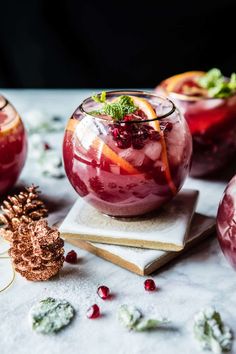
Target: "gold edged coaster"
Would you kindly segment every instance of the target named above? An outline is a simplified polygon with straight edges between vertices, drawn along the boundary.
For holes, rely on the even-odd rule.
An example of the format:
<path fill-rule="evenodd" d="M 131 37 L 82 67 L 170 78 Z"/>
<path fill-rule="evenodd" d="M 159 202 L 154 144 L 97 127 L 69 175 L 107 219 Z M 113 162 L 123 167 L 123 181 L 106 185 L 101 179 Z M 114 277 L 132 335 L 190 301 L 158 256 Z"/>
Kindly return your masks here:
<path fill-rule="evenodd" d="M 190 228 L 189 233 L 186 239 L 186 244 L 184 249 L 180 252 L 173 252 L 157 250 L 144 249 L 140 248 L 119 246 L 87 242 L 85 241 L 70 238 L 65 240 L 72 244 L 88 251 L 104 259 L 130 271 L 143 276 L 148 275 L 152 273 L 173 259 L 182 254 L 189 249 L 211 234 L 212 234 L 215 229 L 215 219 L 196 213 L 195 212 Z"/>
<path fill-rule="evenodd" d="M 80 198 L 76 202 L 62 223 L 59 229 L 63 237 L 67 240 L 78 240 L 118 245 L 145 248 L 166 250 L 167 251 L 179 251 L 183 249 L 185 244 L 185 239 L 188 232 L 192 217 L 195 211 L 199 193 L 197 190 L 185 189 L 178 193 L 176 197 L 159 211 L 141 217 L 116 219 L 104 215 L 99 212 Z"/>

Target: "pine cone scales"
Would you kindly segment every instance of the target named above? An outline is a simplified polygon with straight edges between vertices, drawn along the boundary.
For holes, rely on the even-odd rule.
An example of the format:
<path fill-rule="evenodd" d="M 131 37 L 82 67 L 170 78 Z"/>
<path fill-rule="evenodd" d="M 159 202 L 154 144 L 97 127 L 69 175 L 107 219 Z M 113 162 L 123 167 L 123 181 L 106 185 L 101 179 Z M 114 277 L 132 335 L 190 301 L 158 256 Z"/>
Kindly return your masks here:
<path fill-rule="evenodd" d="M 19 195 L 12 196 L 8 196 L 7 200 L 4 201 L 1 207 L 3 214 L 0 214 L 0 221 L 5 225 L 5 229 L 0 230 L 2 236 L 10 241 L 13 231 L 15 230 L 23 223 L 29 223 L 34 220 L 38 220 L 42 218 L 47 216 L 47 210 L 43 202 L 39 198 L 39 194 L 38 187 L 33 185 L 24 189 L 26 190 L 21 192 L 20 191 Z"/>
<path fill-rule="evenodd" d="M 46 220 L 37 220 L 39 221 L 34 221 L 28 224 L 23 224 L 15 231 L 13 233 L 11 241 L 11 247 L 8 254 L 11 256 L 14 268 L 18 272 L 27 279 L 33 281 L 46 280 L 57 274 L 63 265 L 64 259 L 64 242 L 60 237 L 60 233 L 55 229 L 49 227 Z"/>

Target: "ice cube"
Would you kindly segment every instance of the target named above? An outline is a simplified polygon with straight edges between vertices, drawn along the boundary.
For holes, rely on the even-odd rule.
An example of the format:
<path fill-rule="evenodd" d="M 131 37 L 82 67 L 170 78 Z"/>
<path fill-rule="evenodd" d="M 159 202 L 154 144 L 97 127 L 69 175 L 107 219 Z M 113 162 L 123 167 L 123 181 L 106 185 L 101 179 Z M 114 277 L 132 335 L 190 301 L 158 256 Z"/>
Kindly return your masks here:
<path fill-rule="evenodd" d="M 83 147 L 87 150 L 89 149 L 92 143 L 96 138 L 99 134 L 99 130 L 98 129 L 94 123 L 92 118 L 88 117 L 86 117 L 77 125 L 76 130 L 76 136 L 80 142 Z"/>
<path fill-rule="evenodd" d="M 129 162 L 135 166 L 141 166 L 143 163 L 145 156 L 144 149 L 140 150 L 136 150 L 131 147 L 131 148 L 126 149 L 120 152 L 119 155 L 121 157 Z"/>
<path fill-rule="evenodd" d="M 114 164 L 110 164 L 110 171 L 114 174 L 119 175 L 120 173 L 120 167 L 119 166 Z"/>
<path fill-rule="evenodd" d="M 159 159 L 160 155 L 161 155 L 162 147 L 160 143 L 159 142 L 155 142 L 151 141 L 145 145 L 144 150 L 145 155 L 150 158 L 150 159 L 154 161 L 158 159 Z"/>

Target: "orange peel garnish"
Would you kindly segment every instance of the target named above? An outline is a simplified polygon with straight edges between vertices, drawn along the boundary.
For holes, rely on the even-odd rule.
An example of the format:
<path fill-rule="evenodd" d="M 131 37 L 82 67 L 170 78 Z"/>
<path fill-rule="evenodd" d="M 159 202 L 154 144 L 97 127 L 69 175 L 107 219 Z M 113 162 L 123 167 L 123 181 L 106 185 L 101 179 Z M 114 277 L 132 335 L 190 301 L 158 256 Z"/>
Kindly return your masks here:
<path fill-rule="evenodd" d="M 173 183 L 170 171 L 168 159 L 167 152 L 166 144 L 164 135 L 160 127 L 159 121 L 157 119 L 149 122 L 150 125 L 157 131 L 158 131 L 161 137 L 161 141 L 162 149 L 161 158 L 163 163 L 165 167 L 165 173 L 166 177 L 169 187 L 174 195 L 175 195 L 177 191 L 176 188 L 175 184 Z M 152 106 L 148 101 L 143 98 L 138 97 L 136 96 L 132 96 L 133 101 L 135 105 L 139 107 L 146 115 L 148 119 L 152 119 L 157 118 L 157 115 Z"/>
<path fill-rule="evenodd" d="M 135 168 L 134 166 L 114 152 L 108 145 L 104 143 L 104 141 L 97 136 L 96 136 L 94 140 L 92 141 L 91 146 L 95 149 L 101 149 L 103 155 L 108 158 L 122 169 L 130 174 L 140 174 L 140 171 Z M 78 120 L 74 119 L 70 119 L 66 128 L 67 131 L 75 132 L 76 129 L 80 123 Z"/>
<path fill-rule="evenodd" d="M 190 78 L 200 77 L 204 75 L 206 73 L 202 71 L 189 71 L 179 74 L 175 75 L 163 81 L 165 88 L 168 92 L 175 92 L 178 86 L 183 83 L 186 79 L 192 79 Z"/>

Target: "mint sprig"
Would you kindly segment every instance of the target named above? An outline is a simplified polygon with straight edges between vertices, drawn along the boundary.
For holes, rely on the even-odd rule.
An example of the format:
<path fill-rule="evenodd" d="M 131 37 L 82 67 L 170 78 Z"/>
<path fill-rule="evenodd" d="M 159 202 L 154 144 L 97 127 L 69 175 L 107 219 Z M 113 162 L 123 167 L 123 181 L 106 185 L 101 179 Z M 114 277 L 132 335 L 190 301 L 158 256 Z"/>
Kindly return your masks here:
<path fill-rule="evenodd" d="M 204 75 L 197 79 L 197 83 L 203 88 L 207 90 L 208 94 L 209 97 L 216 98 L 226 98 L 231 96 L 236 93 L 236 73 L 232 73 L 230 79 L 225 78 L 219 69 L 215 68 L 213 68 Z"/>
<path fill-rule="evenodd" d="M 203 349 L 207 349 L 212 351 L 213 353 L 220 354 L 227 351 L 230 351 L 232 344 L 233 337 L 231 330 L 226 326 L 224 324 L 219 313 L 213 308 L 211 307 L 201 311 L 195 315 L 194 322 L 194 332 L 196 339 L 198 339 Z"/>
<path fill-rule="evenodd" d="M 127 328 L 133 330 L 137 332 L 140 332 L 154 329 L 161 325 L 165 324 L 169 322 L 168 320 L 164 318 L 160 319 L 149 319 L 143 318 L 142 313 L 134 306 L 124 304 L 122 305 L 121 305 L 118 311 L 118 318 L 121 323 Z"/>
<path fill-rule="evenodd" d="M 122 120 L 125 115 L 133 113 L 137 110 L 138 107 L 134 105 L 134 103 L 132 97 L 124 95 L 120 96 L 115 102 L 107 102 L 106 97 L 106 92 L 104 91 L 99 95 L 92 96 L 92 98 L 95 102 L 103 104 L 102 108 L 101 109 L 90 112 L 91 114 L 96 115 L 102 115 L 104 114 L 110 116 L 115 120 Z"/>

